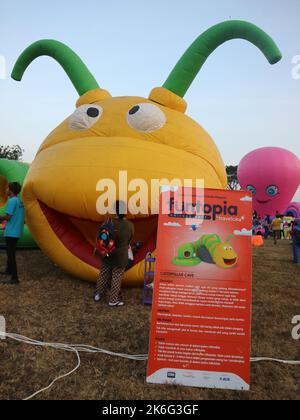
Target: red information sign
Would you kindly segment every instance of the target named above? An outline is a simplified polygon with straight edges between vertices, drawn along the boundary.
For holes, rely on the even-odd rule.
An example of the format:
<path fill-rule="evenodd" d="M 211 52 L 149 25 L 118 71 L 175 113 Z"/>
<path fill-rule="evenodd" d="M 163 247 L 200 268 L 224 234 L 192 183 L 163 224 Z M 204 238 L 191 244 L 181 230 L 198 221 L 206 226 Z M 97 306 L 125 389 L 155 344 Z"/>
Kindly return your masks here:
<path fill-rule="evenodd" d="M 219 190 L 204 190 L 190 189 L 184 191 L 184 207 L 178 198 L 183 195 L 182 189 L 177 191 L 165 189 L 162 193 L 159 220 L 157 254 L 147 383 L 168 383 L 189 386 L 241 390 L 249 390 L 250 384 L 251 289 L 252 275 L 252 198 L 250 193 Z"/>

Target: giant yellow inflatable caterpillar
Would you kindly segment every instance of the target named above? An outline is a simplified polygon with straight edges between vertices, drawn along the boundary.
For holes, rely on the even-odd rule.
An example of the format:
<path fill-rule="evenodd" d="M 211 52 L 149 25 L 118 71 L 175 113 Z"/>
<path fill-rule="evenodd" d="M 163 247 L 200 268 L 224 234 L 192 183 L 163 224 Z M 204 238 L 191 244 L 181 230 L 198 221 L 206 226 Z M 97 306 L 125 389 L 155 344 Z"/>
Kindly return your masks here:
<path fill-rule="evenodd" d="M 148 99 L 141 97 L 112 97 L 107 91 L 100 88 L 97 82 L 80 58 L 64 44 L 51 40 L 38 41 L 25 50 L 16 62 L 12 75 L 15 80 L 21 80 L 26 69 L 35 58 L 45 55 L 54 58 L 64 69 L 80 96 L 73 114 L 64 120 L 43 142 L 26 177 L 23 193 L 29 227 L 40 247 L 54 262 L 77 277 L 91 281 L 96 281 L 99 262 L 93 255 L 93 245 L 99 224 L 105 218 L 97 212 L 96 204 L 100 194 L 95 190 L 99 180 L 108 178 L 118 183 L 120 170 L 127 170 L 128 182 L 137 178 L 143 178 L 150 187 L 152 179 L 190 179 L 203 178 L 207 188 L 226 188 L 226 175 L 223 161 L 212 139 L 204 129 L 185 114 L 187 105 L 183 98 L 202 66 L 213 51 L 223 43 L 232 39 L 245 39 L 257 46 L 272 65 L 281 59 L 280 51 L 270 37 L 259 28 L 249 23 L 240 21 L 229 21 L 214 26 L 200 36 L 184 54 L 162 87 L 153 89 Z M 135 222 L 137 240 L 144 243 L 143 249 L 137 254 L 134 267 L 127 272 L 125 281 L 130 285 L 141 284 L 143 277 L 144 259 L 147 251 L 154 251 L 157 226 L 157 214 L 129 216 Z"/>

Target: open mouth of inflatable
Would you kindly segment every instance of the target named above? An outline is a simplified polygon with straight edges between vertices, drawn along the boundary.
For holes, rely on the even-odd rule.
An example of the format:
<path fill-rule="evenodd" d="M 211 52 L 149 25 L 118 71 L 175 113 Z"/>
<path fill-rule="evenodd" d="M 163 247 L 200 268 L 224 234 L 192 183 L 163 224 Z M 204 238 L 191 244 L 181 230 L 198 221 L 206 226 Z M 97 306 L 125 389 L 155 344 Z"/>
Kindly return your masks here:
<path fill-rule="evenodd" d="M 94 245 L 97 233 L 99 229 L 100 223 L 94 222 L 87 220 L 73 218 L 65 214 L 59 212 L 49 207 L 45 204 L 39 201 L 40 207 L 48 222 L 50 227 L 56 236 L 71 253 L 82 261 L 97 269 L 99 268 L 99 257 L 94 255 Z M 144 260 L 148 252 L 153 252 L 156 248 L 157 216 L 153 216 L 146 219 L 137 219 L 133 220 L 137 234 L 143 229 L 142 223 L 146 223 L 148 227 L 143 243 L 142 247 L 135 256 L 134 265 L 135 265 Z"/>
<path fill-rule="evenodd" d="M 272 200 L 261 201 L 263 200 L 258 200 L 256 201 L 260 204 L 267 204 Z"/>
<path fill-rule="evenodd" d="M 224 263 L 228 266 L 231 266 L 235 264 L 237 260 L 237 258 L 233 258 L 235 259 L 223 259 Z"/>

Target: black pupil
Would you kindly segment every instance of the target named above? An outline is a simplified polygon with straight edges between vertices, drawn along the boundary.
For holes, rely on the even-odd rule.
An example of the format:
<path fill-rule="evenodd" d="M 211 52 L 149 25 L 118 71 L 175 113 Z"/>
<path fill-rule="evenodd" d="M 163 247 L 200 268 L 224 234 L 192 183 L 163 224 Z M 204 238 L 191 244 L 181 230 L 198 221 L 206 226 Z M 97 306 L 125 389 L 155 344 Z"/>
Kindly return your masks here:
<path fill-rule="evenodd" d="M 87 110 L 87 115 L 90 117 L 94 118 L 98 117 L 100 112 L 99 111 L 97 108 L 94 108 L 92 107 Z"/>
<path fill-rule="evenodd" d="M 129 112 L 129 115 L 133 115 L 137 113 L 140 109 L 141 108 L 137 105 L 138 106 L 134 106 Z"/>

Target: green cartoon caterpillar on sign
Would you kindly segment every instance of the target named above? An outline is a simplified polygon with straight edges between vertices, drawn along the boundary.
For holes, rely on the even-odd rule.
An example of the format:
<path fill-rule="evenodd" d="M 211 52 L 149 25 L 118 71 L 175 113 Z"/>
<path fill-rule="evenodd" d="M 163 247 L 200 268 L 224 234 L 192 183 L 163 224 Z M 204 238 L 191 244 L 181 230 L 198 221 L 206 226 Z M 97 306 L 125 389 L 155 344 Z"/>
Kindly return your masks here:
<path fill-rule="evenodd" d="M 217 234 L 211 234 L 209 235 L 204 235 L 197 241 L 181 245 L 178 250 L 178 256 L 173 259 L 173 264 L 179 266 L 194 266 L 198 265 L 202 262 L 213 264 L 217 265 L 220 268 L 226 269 L 236 267 L 238 260 L 238 256 L 230 242 L 231 238 L 235 235 L 230 235 L 223 243 Z"/>

